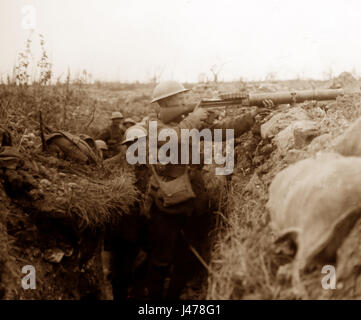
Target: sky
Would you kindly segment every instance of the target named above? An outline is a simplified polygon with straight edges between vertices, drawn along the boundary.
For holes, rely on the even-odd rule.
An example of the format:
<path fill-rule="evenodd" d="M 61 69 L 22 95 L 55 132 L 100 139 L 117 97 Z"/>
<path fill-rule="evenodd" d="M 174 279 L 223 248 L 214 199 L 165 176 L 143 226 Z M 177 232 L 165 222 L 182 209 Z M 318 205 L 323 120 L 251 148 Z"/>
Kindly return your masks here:
<path fill-rule="evenodd" d="M 33 58 L 36 62 L 40 53 L 38 33 L 43 34 L 55 77 L 65 78 L 68 68 L 73 76 L 85 69 L 97 80 L 130 82 L 137 81 L 148 81 L 155 75 L 164 80 L 171 79 L 186 82 L 196 82 L 204 75 L 212 80 L 212 65 L 218 71 L 220 80 L 231 81 L 242 79 L 249 80 L 260 80 L 273 73 L 279 80 L 299 77 L 323 79 L 331 73 L 336 75 L 344 71 L 354 72 L 361 76 L 361 39 L 357 36 L 361 28 L 361 0 L 335 1 L 331 0 L 185 0 L 0 0 L 0 77 L 11 73 L 19 52 L 24 50 L 26 40 L 32 27 L 32 44 Z"/>

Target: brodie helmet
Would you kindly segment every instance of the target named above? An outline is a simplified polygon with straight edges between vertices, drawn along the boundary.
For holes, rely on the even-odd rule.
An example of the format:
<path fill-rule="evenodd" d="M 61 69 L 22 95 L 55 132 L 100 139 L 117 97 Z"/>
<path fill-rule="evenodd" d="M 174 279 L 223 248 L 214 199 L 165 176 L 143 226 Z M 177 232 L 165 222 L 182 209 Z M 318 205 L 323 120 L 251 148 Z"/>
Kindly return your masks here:
<path fill-rule="evenodd" d="M 125 133 L 125 140 L 121 143 L 124 144 L 129 142 L 133 142 L 137 139 L 138 139 L 142 137 L 146 137 L 148 135 L 147 131 L 143 126 L 139 125 L 135 125 L 133 126 L 128 128 Z"/>
<path fill-rule="evenodd" d="M 123 119 L 123 116 L 121 112 L 113 112 L 111 116 L 111 120 L 116 119 Z"/>
<path fill-rule="evenodd" d="M 131 118 L 128 118 L 124 119 L 123 123 L 124 125 L 129 123 L 130 124 L 135 125 L 136 123 L 136 121 Z"/>
<path fill-rule="evenodd" d="M 153 92 L 152 99 L 151 103 L 153 103 L 165 98 L 166 98 L 179 93 L 188 91 L 191 89 L 186 89 L 182 84 L 176 81 L 165 81 L 158 84 L 155 88 Z"/>
<path fill-rule="evenodd" d="M 96 140 L 95 143 L 97 148 L 101 150 L 108 150 L 108 148 L 106 144 L 103 140 Z"/>

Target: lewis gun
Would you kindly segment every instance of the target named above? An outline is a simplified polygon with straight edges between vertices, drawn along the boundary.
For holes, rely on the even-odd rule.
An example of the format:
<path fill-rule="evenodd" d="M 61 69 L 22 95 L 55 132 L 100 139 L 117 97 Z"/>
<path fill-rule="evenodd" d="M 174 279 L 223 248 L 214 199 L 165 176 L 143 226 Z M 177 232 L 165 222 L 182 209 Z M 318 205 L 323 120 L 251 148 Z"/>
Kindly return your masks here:
<path fill-rule="evenodd" d="M 253 106 L 264 107 L 263 100 L 272 100 L 275 105 L 284 104 L 291 104 L 300 103 L 306 101 L 322 101 L 333 100 L 340 96 L 344 95 L 344 89 L 320 89 L 318 90 L 286 91 L 282 92 L 260 93 L 252 93 L 242 92 L 221 94 L 219 98 L 211 99 L 203 99 L 197 104 L 198 107 L 205 108 L 214 108 L 234 106 L 247 107 Z M 179 109 L 179 113 L 173 108 L 167 112 L 167 109 L 163 110 L 162 119 L 165 123 L 170 122 L 180 115 L 191 113 L 197 105 L 189 105 L 184 107 L 174 107 Z"/>

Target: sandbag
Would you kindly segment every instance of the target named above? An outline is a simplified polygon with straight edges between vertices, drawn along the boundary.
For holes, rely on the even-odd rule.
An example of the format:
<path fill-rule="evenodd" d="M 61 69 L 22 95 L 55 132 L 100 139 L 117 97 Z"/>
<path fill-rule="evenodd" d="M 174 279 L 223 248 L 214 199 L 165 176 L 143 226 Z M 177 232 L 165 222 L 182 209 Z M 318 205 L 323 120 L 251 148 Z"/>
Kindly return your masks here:
<path fill-rule="evenodd" d="M 339 153 L 345 156 L 356 156 L 361 157 L 361 116 L 341 135 L 335 139 L 334 144 L 334 150 Z"/>
<path fill-rule="evenodd" d="M 296 260 L 301 270 L 324 253 L 329 256 L 333 255 L 350 229 L 361 213 L 361 158 L 353 157 L 344 157 L 331 153 L 321 154 L 316 157 L 300 161 L 279 172 L 271 183 L 269 190 L 269 200 L 267 204 L 271 217 L 271 224 L 280 239 L 290 235 L 295 238 L 298 249 Z"/>
<path fill-rule="evenodd" d="M 296 138 L 295 133 L 298 129 L 301 132 L 312 131 L 315 137 L 318 133 L 317 126 L 316 122 L 309 120 L 302 120 L 293 122 L 288 126 L 277 134 L 274 139 L 275 143 L 282 154 L 286 155 L 289 149 L 296 147 L 299 148 L 304 146 L 296 145 Z"/>
<path fill-rule="evenodd" d="M 306 111 L 300 107 L 296 107 L 290 109 L 285 112 L 275 114 L 273 117 L 260 126 L 261 135 L 263 139 L 272 137 L 276 135 L 281 131 L 289 126 L 293 122 L 295 121 L 310 120 L 308 115 Z"/>
<path fill-rule="evenodd" d="M 87 135 L 83 134 L 79 134 L 79 138 L 87 143 L 93 152 L 96 153 L 97 151 L 97 147 L 94 139 L 91 137 Z"/>
<path fill-rule="evenodd" d="M 98 164 L 98 160 L 97 157 L 91 149 L 89 145 L 79 137 L 73 135 L 67 132 L 62 131 L 58 131 L 50 135 L 46 138 L 46 142 L 48 146 L 54 145 L 62 151 L 65 156 L 74 160 L 85 163 L 90 162 Z"/>

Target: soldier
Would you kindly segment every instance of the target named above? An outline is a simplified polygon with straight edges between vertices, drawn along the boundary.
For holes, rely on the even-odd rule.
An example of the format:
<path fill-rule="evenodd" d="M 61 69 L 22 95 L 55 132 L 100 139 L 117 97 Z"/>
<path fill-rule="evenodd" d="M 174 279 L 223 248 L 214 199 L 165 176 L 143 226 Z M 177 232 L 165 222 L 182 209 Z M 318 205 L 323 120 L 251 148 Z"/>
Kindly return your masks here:
<path fill-rule="evenodd" d="M 114 156 L 120 152 L 120 145 L 125 131 L 122 125 L 122 123 L 123 115 L 119 112 L 113 112 L 111 118 L 112 122 L 111 125 L 104 129 L 97 138 L 97 140 L 101 140 L 105 141 L 108 147 L 108 149 L 107 154 L 103 154 L 107 157 L 104 158 L 109 158 Z"/>
<path fill-rule="evenodd" d="M 102 161 L 104 158 L 104 153 L 107 152 L 108 148 L 106 144 L 103 140 L 95 140 L 95 142 L 97 155 Z"/>
<path fill-rule="evenodd" d="M 173 263 L 173 271 L 166 298 L 177 299 L 185 285 L 187 278 L 196 264 L 190 260 L 191 258 L 181 234 L 192 243 L 199 241 L 202 236 L 207 236 L 207 222 L 211 215 L 201 215 L 208 212 L 208 197 L 199 165 L 170 164 L 164 165 L 158 164 L 154 166 L 150 165 L 152 172 L 150 194 L 153 200 L 150 210 L 150 221 L 148 231 L 150 246 L 150 254 L 149 265 L 146 280 L 146 288 L 145 293 L 149 299 L 159 299 L 164 297 L 164 281 L 169 273 L 170 267 Z M 159 118 L 150 120 L 156 120 L 158 130 L 165 128 L 173 128 L 180 138 L 181 129 L 196 129 L 200 130 L 207 127 L 222 129 L 234 129 L 236 137 L 251 129 L 255 121 L 255 116 L 264 110 L 257 108 L 246 114 L 217 124 L 207 124 L 209 112 L 202 108 L 197 108 L 186 117 L 181 116 L 186 112 L 191 110 L 185 105 L 184 92 L 188 91 L 180 83 L 173 81 L 168 81 L 158 84 L 154 89 L 152 103 L 157 103 L 156 112 Z M 167 185 L 162 182 L 174 182 L 178 178 L 179 182 L 188 180 L 191 184 L 191 189 L 177 204 L 177 199 L 168 199 L 173 205 L 165 205 L 164 194 L 162 195 L 161 185 Z M 187 257 L 181 256 L 178 252 L 183 252 Z M 158 148 L 163 144 L 158 142 Z M 172 122 L 165 120 L 171 118 Z M 195 197 L 190 196 L 192 193 Z"/>
<path fill-rule="evenodd" d="M 144 202 L 140 201 L 132 209 L 132 213 L 128 215 L 124 215 L 120 223 L 112 226 L 112 230 L 108 235 L 108 240 L 112 254 L 111 267 L 111 278 L 114 300 L 124 300 L 135 295 L 131 292 L 136 290 L 133 274 L 137 258 L 143 252 L 139 250 L 142 246 L 142 236 L 145 223 L 145 217 L 143 213 Z M 134 183 L 141 194 L 146 194 L 149 177 L 149 171 L 146 165 L 137 164 L 131 167 L 134 172 L 136 179 Z M 121 144 L 127 147 L 141 137 L 146 137 L 147 133 L 145 129 L 140 126 L 135 126 L 128 128 L 125 134 L 125 139 Z M 135 131 L 135 135 L 131 133 Z"/>
<path fill-rule="evenodd" d="M 136 124 L 136 121 L 131 118 L 126 118 L 123 122 L 123 126 L 125 129 L 126 130 L 132 126 Z"/>
<path fill-rule="evenodd" d="M 149 177 L 150 175 L 148 166 L 145 164 L 136 164 L 132 167 L 135 172 L 136 180 L 135 184 L 142 194 L 145 194 L 147 190 Z M 147 135 L 147 130 L 141 125 L 137 124 L 137 125 L 132 126 L 126 130 L 124 137 L 126 137 L 122 143 L 125 147 L 129 147 L 132 143 L 142 138 L 146 139 Z"/>

